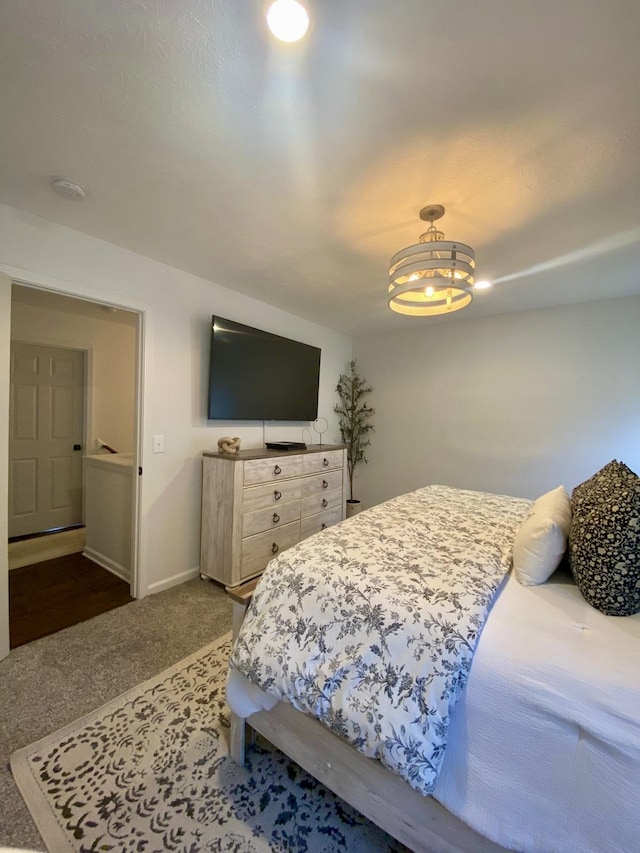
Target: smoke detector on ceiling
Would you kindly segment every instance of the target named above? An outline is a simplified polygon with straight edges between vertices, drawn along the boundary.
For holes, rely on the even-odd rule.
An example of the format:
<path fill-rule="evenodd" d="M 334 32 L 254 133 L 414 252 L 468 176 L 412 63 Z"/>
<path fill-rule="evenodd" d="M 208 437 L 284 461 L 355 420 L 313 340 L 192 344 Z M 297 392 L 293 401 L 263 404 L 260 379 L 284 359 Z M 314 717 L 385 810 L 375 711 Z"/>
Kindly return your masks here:
<path fill-rule="evenodd" d="M 66 179 L 57 178 L 52 180 L 51 184 L 53 189 L 57 194 L 66 199 L 76 201 L 80 201 L 84 200 L 86 194 L 84 189 L 80 185 L 73 181 Z"/>

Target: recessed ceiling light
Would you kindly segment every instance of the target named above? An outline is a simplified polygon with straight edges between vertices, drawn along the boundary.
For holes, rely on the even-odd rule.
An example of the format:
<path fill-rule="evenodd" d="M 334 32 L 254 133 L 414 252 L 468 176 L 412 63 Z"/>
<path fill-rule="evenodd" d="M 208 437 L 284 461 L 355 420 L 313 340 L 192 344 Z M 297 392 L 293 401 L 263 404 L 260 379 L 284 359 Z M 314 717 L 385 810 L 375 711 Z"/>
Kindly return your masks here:
<path fill-rule="evenodd" d="M 270 30 L 279 40 L 290 43 L 300 40 L 306 33 L 309 25 L 309 19 L 306 9 L 295 0 L 277 0 L 270 7 L 267 13 L 267 22 Z"/>
<path fill-rule="evenodd" d="M 478 290 L 487 289 L 492 287 L 492 282 L 488 280 L 480 280 L 475 282 L 474 286 L 474 290 Z"/>
<path fill-rule="evenodd" d="M 84 189 L 80 185 L 73 181 L 66 179 L 57 178 L 52 180 L 51 184 L 53 189 L 57 194 L 66 199 L 76 201 L 80 201 L 84 200 L 86 194 Z"/>

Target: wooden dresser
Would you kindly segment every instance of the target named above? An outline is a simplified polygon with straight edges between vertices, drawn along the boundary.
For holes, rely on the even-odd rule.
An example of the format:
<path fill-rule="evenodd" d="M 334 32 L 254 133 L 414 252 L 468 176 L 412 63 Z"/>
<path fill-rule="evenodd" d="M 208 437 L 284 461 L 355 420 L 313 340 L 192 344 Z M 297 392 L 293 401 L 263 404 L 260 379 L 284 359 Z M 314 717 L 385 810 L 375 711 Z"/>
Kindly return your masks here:
<path fill-rule="evenodd" d="M 344 482 L 346 455 L 345 447 L 332 445 L 310 445 L 306 449 L 287 452 L 272 450 L 247 450 L 232 456 L 210 451 L 203 454 L 203 465 L 200 576 L 212 578 L 230 587 L 235 587 L 260 574 L 274 555 L 344 518 Z"/>

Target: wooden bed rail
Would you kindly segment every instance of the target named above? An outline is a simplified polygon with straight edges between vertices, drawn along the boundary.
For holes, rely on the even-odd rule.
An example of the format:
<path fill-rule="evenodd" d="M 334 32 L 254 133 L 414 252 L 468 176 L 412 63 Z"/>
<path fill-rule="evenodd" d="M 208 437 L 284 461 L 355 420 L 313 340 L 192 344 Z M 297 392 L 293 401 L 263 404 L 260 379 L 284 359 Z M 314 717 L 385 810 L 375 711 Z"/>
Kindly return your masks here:
<path fill-rule="evenodd" d="M 311 717 L 296 710 L 287 703 L 279 702 L 272 710 L 256 712 L 246 720 L 231 714 L 230 755 L 240 763 L 244 763 L 245 729 L 258 733 L 367 818 L 416 853 L 505 853 L 504 848 L 481 836 L 453 815 L 432 797 L 422 795 L 377 761 L 367 758 Z"/>

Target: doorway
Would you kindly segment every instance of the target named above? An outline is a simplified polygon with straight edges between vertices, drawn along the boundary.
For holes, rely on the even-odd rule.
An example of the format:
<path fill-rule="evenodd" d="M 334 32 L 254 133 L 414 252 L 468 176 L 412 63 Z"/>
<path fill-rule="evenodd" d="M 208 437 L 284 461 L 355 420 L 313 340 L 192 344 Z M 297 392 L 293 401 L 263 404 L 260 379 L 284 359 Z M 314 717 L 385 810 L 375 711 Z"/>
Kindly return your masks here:
<path fill-rule="evenodd" d="M 35 640 L 33 621 L 41 622 L 43 636 L 132 600 L 136 586 L 137 550 L 137 494 L 138 402 L 141 318 L 139 313 L 14 282 L 12 288 L 9 489 L 10 591 L 11 648 L 19 644 L 18 635 Z M 12 563 L 11 550 L 34 554 Z M 115 479 L 119 490 L 111 507 L 109 501 Z M 18 619 L 22 627 L 14 631 Z"/>

